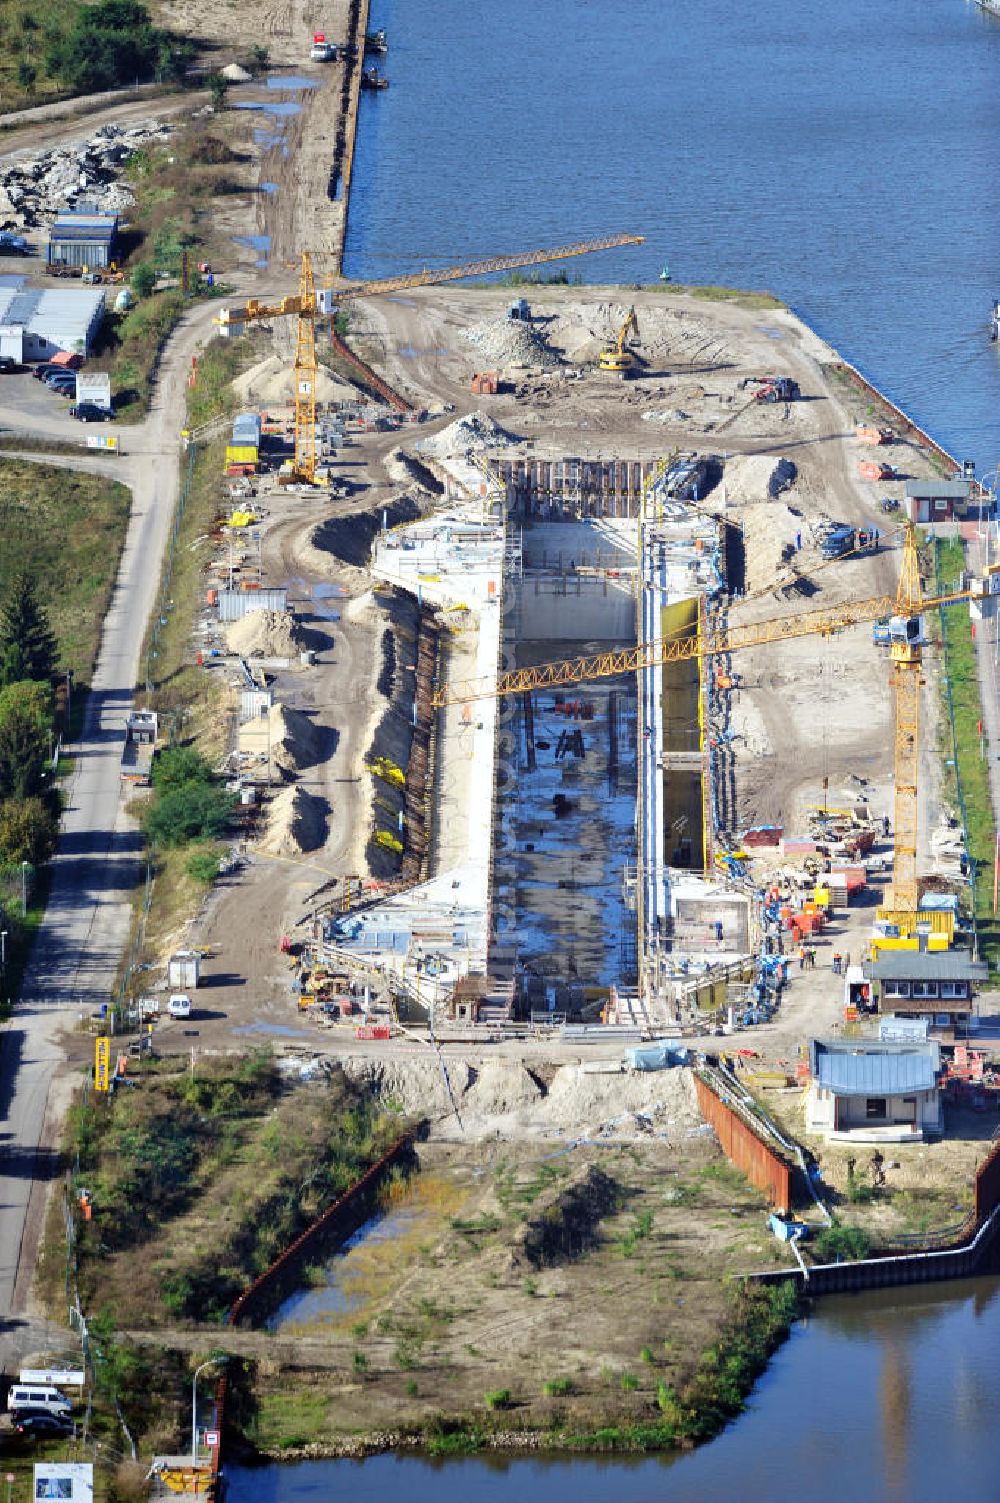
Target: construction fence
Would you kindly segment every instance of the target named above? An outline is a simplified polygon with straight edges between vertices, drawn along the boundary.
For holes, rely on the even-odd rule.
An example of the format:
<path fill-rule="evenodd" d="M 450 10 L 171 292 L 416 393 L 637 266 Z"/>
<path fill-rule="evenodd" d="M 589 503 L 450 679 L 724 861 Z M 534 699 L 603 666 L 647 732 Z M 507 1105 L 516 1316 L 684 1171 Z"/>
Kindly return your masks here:
<path fill-rule="evenodd" d="M 772 1209 L 785 1213 L 792 1209 L 792 1168 L 772 1150 L 740 1115 L 720 1099 L 711 1088 L 699 1075 L 695 1075 L 694 1082 L 699 1108 L 705 1120 L 715 1131 L 726 1156 L 734 1166 L 744 1173 L 751 1183 L 765 1194 Z"/>

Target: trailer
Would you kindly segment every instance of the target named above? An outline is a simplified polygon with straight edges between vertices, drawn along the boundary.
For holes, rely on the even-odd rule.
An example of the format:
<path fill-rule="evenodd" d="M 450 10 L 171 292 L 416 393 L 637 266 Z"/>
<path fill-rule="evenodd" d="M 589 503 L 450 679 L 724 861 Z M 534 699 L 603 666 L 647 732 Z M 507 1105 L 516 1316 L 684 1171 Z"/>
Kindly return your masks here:
<path fill-rule="evenodd" d="M 123 782 L 136 786 L 149 786 L 158 728 L 158 718 L 155 712 L 144 710 L 130 712 L 125 719 L 125 738 L 121 758 L 121 778 Z"/>

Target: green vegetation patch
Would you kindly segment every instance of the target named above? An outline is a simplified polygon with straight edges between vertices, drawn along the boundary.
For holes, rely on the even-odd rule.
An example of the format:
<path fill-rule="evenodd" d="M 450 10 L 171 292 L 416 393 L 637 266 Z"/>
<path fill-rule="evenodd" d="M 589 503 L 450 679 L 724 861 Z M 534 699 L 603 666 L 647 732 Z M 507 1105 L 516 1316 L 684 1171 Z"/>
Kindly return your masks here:
<path fill-rule="evenodd" d="M 992 874 L 995 850 L 996 829 L 989 778 L 988 749 L 978 731 L 983 715 L 975 647 L 967 608 L 964 604 L 942 610 L 944 689 L 945 714 L 948 722 L 945 734 L 954 768 L 952 785 L 964 824 L 967 850 L 974 867 L 975 918 L 981 953 L 995 974 L 1000 966 L 1000 928 L 993 914 Z M 959 587 L 959 579 L 967 564 L 962 540 L 937 538 L 934 544 L 936 588 L 943 593 Z"/>
<path fill-rule="evenodd" d="M 85 1309 L 114 1308 L 119 1328 L 188 1319 L 201 1323 L 221 1320 L 232 1302 L 333 1200 L 360 1177 L 401 1132 L 399 1119 L 378 1109 L 339 1073 L 324 1083 L 305 1087 L 285 1085 L 269 1052 L 259 1052 L 200 1063 L 195 1073 L 180 1059 L 145 1061 L 134 1067 L 135 1088 L 104 1098 L 87 1089 L 70 1114 L 67 1148 L 78 1165 L 77 1183 L 89 1191 L 93 1215 L 77 1222 L 81 1290 Z"/>
<path fill-rule="evenodd" d="M 87 682 L 91 674 L 127 528 L 131 500 L 128 488 L 103 477 L 24 461 L 0 459 L 0 600 L 6 597 L 17 574 L 29 562 L 57 643 L 57 665 L 72 670 L 75 680 Z"/>

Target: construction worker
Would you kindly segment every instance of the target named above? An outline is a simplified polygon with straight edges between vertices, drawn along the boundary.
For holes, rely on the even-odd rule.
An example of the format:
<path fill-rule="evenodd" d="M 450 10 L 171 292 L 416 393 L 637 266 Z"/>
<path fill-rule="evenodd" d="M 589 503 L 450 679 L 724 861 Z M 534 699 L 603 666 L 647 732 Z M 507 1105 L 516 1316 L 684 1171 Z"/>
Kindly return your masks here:
<path fill-rule="evenodd" d="M 832 959 L 832 969 L 834 975 L 841 975 L 842 957 L 839 952 L 834 952 Z"/>
<path fill-rule="evenodd" d="M 816 950 L 815 946 L 810 946 L 808 950 L 808 955 L 809 965 L 811 969 L 815 969 L 816 959 Z"/>
<path fill-rule="evenodd" d="M 798 954 L 799 956 L 799 964 L 800 972 L 804 969 L 806 956 L 805 945 L 800 945 Z"/>

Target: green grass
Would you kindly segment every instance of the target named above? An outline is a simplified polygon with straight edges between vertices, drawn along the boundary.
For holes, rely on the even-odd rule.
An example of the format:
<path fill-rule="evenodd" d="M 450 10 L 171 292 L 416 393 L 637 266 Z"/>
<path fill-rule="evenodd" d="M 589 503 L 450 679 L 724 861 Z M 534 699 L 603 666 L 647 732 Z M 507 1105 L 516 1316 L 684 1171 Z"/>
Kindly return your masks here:
<path fill-rule="evenodd" d="M 984 757 L 978 726 L 983 714 L 975 649 L 967 607 L 960 605 L 943 610 L 943 668 L 947 683 L 944 692 L 944 732 L 948 755 L 954 760 L 953 788 L 964 819 L 967 849 L 975 868 L 975 916 L 980 952 L 995 975 L 1000 965 L 1000 926 L 993 914 L 992 878 L 996 835 L 996 827 L 989 780 L 988 746 Z M 964 546 L 959 539 L 937 539 L 934 553 L 936 588 L 944 593 L 954 587 L 965 566 Z M 954 745 L 948 745 L 952 740 L 948 709 L 948 687 L 954 714 Z"/>
<path fill-rule="evenodd" d="M 732 302 L 751 310 L 783 309 L 786 305 L 773 294 L 767 291 L 744 290 L 708 284 L 704 285 L 686 285 L 669 282 L 656 282 L 647 285 L 644 290 L 659 291 L 668 295 L 682 294 L 714 302 Z"/>
<path fill-rule="evenodd" d="M 0 460 L 0 598 L 17 571 L 28 564 L 35 572 L 58 644 L 60 668 L 71 668 L 77 683 L 89 682 L 127 528 L 131 497 L 127 488 L 104 477 L 17 460 Z"/>

